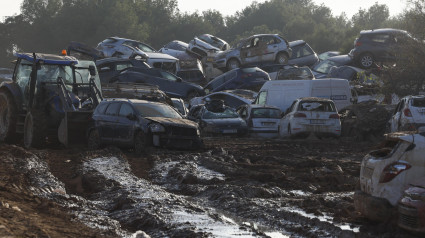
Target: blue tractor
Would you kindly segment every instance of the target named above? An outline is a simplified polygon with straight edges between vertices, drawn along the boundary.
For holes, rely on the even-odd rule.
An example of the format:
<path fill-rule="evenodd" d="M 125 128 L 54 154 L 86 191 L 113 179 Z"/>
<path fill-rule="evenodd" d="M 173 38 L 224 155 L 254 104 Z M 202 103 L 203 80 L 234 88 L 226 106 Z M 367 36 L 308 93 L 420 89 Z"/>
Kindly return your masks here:
<path fill-rule="evenodd" d="M 5 81 L 0 84 L 0 142 L 16 143 L 23 139 L 24 147 L 43 148 L 49 141 L 53 142 L 58 141 L 66 146 L 70 144 L 85 142 L 86 137 L 86 130 L 91 118 L 92 112 L 102 99 L 100 80 L 94 62 L 90 61 L 78 60 L 73 57 L 34 53 L 15 53 L 17 59 L 13 75 L 12 81 Z"/>

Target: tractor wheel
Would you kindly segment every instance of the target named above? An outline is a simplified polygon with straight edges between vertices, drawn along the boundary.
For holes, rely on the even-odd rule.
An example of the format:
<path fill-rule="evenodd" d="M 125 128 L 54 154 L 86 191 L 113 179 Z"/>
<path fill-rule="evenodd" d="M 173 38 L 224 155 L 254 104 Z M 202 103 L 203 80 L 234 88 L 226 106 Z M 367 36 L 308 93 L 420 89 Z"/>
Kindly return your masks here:
<path fill-rule="evenodd" d="M 45 112 L 38 110 L 33 110 L 28 112 L 25 119 L 24 128 L 24 146 L 27 148 L 39 148 L 43 147 L 46 143 L 47 118 Z"/>
<path fill-rule="evenodd" d="M 288 64 L 288 60 L 289 60 L 287 55 L 284 53 L 278 53 L 277 57 L 276 55 L 276 60 L 275 60 L 277 64 L 280 64 L 284 65 Z"/>
<path fill-rule="evenodd" d="M 96 150 L 100 148 L 101 144 L 100 137 L 98 131 L 95 129 L 94 129 L 90 131 L 88 139 L 88 149 L 91 150 Z"/>
<path fill-rule="evenodd" d="M 17 138 L 16 130 L 17 114 L 17 107 L 12 95 L 8 91 L 4 90 L 0 90 L 0 141 L 5 142 L 11 143 L 16 142 Z"/>

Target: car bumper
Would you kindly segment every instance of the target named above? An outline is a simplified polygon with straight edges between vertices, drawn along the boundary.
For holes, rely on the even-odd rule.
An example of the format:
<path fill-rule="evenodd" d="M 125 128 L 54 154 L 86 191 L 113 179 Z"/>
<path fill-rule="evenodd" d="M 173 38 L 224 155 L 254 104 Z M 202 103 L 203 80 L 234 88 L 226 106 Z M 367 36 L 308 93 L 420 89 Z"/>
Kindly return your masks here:
<path fill-rule="evenodd" d="M 326 125 L 309 125 L 297 124 L 299 125 L 294 125 L 292 128 L 292 132 L 294 135 L 299 134 L 307 134 L 314 133 L 315 135 L 322 136 L 328 136 L 326 135 L 333 136 L 340 136 L 341 134 L 341 128 L 340 126 Z"/>
<path fill-rule="evenodd" d="M 398 214 L 399 212 L 398 226 L 404 229 L 409 231 L 416 232 L 425 233 L 425 201 L 417 200 L 410 199 L 409 197 L 405 197 L 400 200 L 398 207 Z"/>
<path fill-rule="evenodd" d="M 375 197 L 365 193 L 363 191 L 357 190 L 354 194 L 354 206 L 356 211 L 361 213 L 364 216 L 371 220 L 380 221 L 384 221 L 388 220 L 388 218 L 392 217 L 396 217 L 397 209 L 389 203 L 389 201 L 383 198 Z"/>

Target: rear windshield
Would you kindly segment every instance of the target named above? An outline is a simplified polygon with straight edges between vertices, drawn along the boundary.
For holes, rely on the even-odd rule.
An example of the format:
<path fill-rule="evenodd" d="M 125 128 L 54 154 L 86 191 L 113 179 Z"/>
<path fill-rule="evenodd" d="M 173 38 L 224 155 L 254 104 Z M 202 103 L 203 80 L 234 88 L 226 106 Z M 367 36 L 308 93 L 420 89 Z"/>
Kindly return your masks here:
<path fill-rule="evenodd" d="M 252 109 L 252 118 L 276 118 L 276 119 L 280 118 L 280 110 L 276 109 L 266 108 L 254 108 L 256 109 Z"/>
<path fill-rule="evenodd" d="M 330 102 L 312 101 L 304 101 L 300 103 L 298 107 L 298 111 L 312 111 L 331 112 L 335 112 L 336 110 L 336 109 L 334 104 Z"/>
<path fill-rule="evenodd" d="M 176 110 L 169 106 L 164 104 L 154 103 L 137 103 L 139 104 L 134 104 L 135 107 L 142 116 L 143 117 L 157 117 L 176 118 L 182 118 L 179 113 L 178 114 Z"/>
<path fill-rule="evenodd" d="M 239 116 L 234 110 L 230 108 L 226 108 L 224 111 L 220 112 L 214 112 L 206 110 L 205 109 L 205 113 L 203 115 L 203 119 L 217 119 L 234 118 L 238 118 Z"/>
<path fill-rule="evenodd" d="M 425 107 L 425 98 L 416 98 L 412 99 L 411 105 L 414 107 Z"/>

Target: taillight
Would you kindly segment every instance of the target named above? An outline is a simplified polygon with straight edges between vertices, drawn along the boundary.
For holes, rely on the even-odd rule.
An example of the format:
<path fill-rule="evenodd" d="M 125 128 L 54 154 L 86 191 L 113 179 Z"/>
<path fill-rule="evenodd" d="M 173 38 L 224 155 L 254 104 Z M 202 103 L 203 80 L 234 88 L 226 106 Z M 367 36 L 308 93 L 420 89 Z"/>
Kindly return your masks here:
<path fill-rule="evenodd" d="M 337 114 L 332 114 L 328 117 L 330 118 L 335 119 L 340 119 L 339 115 Z"/>
<path fill-rule="evenodd" d="M 404 111 L 404 115 L 407 117 L 412 117 L 412 116 L 411 112 L 409 108 L 406 108 Z"/>
<path fill-rule="evenodd" d="M 393 179 L 402 172 L 406 170 L 411 168 L 411 165 L 410 165 L 406 163 L 399 162 L 395 162 L 385 167 L 380 177 L 379 183 L 385 183 L 390 181 Z"/>
<path fill-rule="evenodd" d="M 295 112 L 294 117 L 299 118 L 306 118 L 306 115 L 303 113 L 296 113 Z"/>
<path fill-rule="evenodd" d="M 252 74 L 245 74 L 240 76 L 242 77 L 240 78 L 247 78 L 252 76 Z"/>
<path fill-rule="evenodd" d="M 356 48 L 358 46 L 360 46 L 363 44 L 361 42 L 357 41 L 355 44 Z"/>

